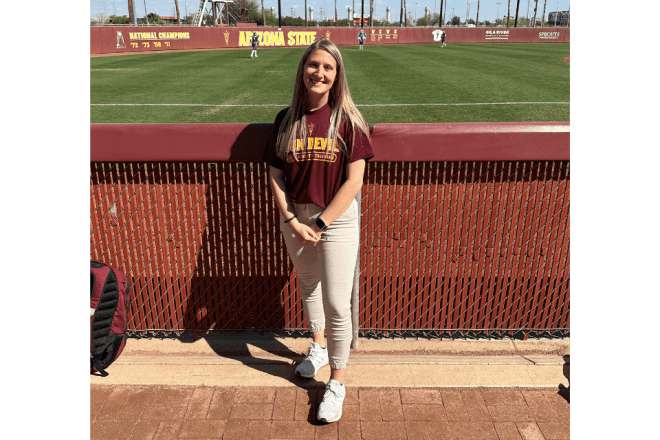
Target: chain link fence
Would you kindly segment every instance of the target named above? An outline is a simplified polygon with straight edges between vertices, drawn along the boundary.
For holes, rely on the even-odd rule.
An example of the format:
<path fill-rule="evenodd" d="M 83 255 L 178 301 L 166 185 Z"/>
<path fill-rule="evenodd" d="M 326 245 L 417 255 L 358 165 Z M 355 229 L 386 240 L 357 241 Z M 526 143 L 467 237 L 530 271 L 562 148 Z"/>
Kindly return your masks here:
<path fill-rule="evenodd" d="M 553 335 L 569 332 L 569 161 L 495 162 L 440 162 L 368 163 L 362 195 L 359 318 L 360 332 L 374 336 L 405 333 L 433 335 L 461 332 L 474 335 L 496 335 L 528 332 Z M 306 331 L 297 277 L 284 248 L 275 205 L 268 186 L 266 169 L 263 163 L 92 163 L 91 168 L 91 258 L 112 264 L 127 274 L 133 288 L 128 331 L 139 334 L 201 333 L 253 329 L 264 331 Z"/>

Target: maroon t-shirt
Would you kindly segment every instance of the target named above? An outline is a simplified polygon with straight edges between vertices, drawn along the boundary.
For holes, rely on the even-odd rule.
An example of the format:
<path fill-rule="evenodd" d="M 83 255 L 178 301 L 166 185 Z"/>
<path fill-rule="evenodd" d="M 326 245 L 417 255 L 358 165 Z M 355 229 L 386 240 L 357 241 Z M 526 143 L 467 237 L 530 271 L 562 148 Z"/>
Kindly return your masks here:
<path fill-rule="evenodd" d="M 331 145 L 331 139 L 326 138 L 331 114 L 331 107 L 327 104 L 321 108 L 313 112 L 306 113 L 307 135 L 307 144 L 303 145 L 305 140 L 297 139 L 294 147 L 289 149 L 286 162 L 276 155 L 276 144 L 278 131 L 282 121 L 288 109 L 282 110 L 277 116 L 264 155 L 264 161 L 269 165 L 284 171 L 286 190 L 287 195 L 296 203 L 312 203 L 325 209 L 346 179 L 348 160 L 339 146 Z M 368 136 L 356 129 L 354 150 L 350 162 L 354 162 L 361 159 L 367 160 L 373 157 L 373 152 Z M 341 124 L 339 134 L 350 147 L 350 141 L 345 134 L 346 124 Z M 298 160 L 293 160 L 294 153 Z"/>

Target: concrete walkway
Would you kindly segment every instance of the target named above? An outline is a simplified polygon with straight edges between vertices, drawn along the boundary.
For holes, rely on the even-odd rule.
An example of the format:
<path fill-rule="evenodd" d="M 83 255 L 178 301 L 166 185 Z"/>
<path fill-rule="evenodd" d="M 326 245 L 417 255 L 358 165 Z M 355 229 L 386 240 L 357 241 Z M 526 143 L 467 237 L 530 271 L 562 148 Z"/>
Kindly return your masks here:
<path fill-rule="evenodd" d="M 314 379 L 301 379 L 293 374 L 294 365 L 302 359 L 311 341 L 307 338 L 289 338 L 245 333 L 238 335 L 212 335 L 195 341 L 130 339 L 122 356 L 108 368 L 109 377 L 91 376 L 91 438 L 150 438 L 262 438 L 267 439 L 304 438 L 408 439 L 427 438 L 558 439 L 569 438 L 568 362 L 570 351 L 569 340 L 467 340 L 359 339 L 358 349 L 353 349 L 345 375 L 347 394 L 342 421 L 325 426 L 316 422 L 315 414 L 330 373 L 329 367 L 324 367 Z"/>

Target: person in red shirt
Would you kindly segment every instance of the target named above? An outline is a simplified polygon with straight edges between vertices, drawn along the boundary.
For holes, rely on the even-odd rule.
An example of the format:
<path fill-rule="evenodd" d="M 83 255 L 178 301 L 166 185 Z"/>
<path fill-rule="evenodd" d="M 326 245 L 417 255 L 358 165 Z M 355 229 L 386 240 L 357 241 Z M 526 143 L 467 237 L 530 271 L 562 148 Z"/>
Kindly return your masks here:
<path fill-rule="evenodd" d="M 342 57 L 336 46 L 329 39 L 321 39 L 308 46 L 299 63 L 291 106 L 278 113 L 263 159 L 269 166 L 269 181 L 280 215 L 280 224 L 289 256 L 293 263 L 301 285 L 303 308 L 313 340 L 306 358 L 296 366 L 296 375 L 313 378 L 320 368 L 329 364 L 331 369 L 330 378 L 317 414 L 319 421 L 330 423 L 340 419 L 345 395 L 344 372 L 347 365 L 352 337 L 350 302 L 359 241 L 358 207 L 355 198 L 362 185 L 367 160 L 373 157 L 368 126 L 353 102 L 347 84 Z"/>

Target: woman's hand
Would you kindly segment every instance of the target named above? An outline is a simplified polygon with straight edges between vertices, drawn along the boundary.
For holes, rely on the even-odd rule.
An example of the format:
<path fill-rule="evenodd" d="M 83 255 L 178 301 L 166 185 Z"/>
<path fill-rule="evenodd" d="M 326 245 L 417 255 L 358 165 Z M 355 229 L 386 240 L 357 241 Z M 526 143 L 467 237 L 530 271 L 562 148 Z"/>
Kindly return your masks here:
<path fill-rule="evenodd" d="M 290 228 L 294 233 L 297 239 L 302 245 L 307 246 L 315 246 L 320 238 L 320 234 L 316 234 L 313 229 L 308 226 L 297 221 L 297 219 L 293 219 L 289 224 Z"/>

